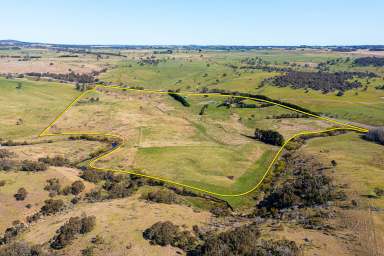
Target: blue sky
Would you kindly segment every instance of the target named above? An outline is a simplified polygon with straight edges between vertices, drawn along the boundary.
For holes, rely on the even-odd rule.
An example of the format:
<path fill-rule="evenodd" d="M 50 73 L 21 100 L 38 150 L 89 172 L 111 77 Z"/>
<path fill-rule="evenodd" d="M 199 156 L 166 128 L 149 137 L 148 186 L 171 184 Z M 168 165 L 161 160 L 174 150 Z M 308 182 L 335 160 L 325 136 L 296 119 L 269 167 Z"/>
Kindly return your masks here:
<path fill-rule="evenodd" d="M 216 44 L 239 45 L 298 45 L 303 44 L 314 45 L 337 44 L 345 45 L 358 44 L 384 44 L 384 0 L 237 0 L 230 1 L 224 0 L 90 0 L 13 0 L 0 2 L 0 39 L 13 39 L 26 41 L 60 43 L 105 44 Z"/>

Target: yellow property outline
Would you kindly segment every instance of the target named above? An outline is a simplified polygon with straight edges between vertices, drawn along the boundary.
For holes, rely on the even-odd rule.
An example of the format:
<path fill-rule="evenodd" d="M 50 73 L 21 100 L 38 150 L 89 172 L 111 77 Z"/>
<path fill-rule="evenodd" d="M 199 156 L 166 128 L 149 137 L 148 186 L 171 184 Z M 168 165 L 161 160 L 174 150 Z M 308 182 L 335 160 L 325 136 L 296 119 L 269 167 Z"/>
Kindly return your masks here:
<path fill-rule="evenodd" d="M 135 91 L 147 93 L 162 94 L 168 94 L 169 92 L 150 90 L 144 90 L 114 86 L 97 85 L 95 88 L 85 91 L 75 98 L 46 128 L 40 133 L 38 137 L 68 135 L 89 135 L 102 136 L 121 139 L 122 143 L 108 152 L 93 159 L 89 162 L 88 167 L 98 171 L 110 171 L 115 173 L 130 174 L 164 182 L 170 184 L 184 187 L 215 196 L 224 197 L 237 197 L 244 196 L 256 190 L 261 184 L 267 176 L 283 150 L 289 142 L 299 136 L 317 134 L 340 130 L 350 130 L 364 133 L 368 132 L 368 129 L 345 123 L 325 117 L 320 116 L 277 103 L 270 101 L 251 97 L 232 95 L 228 95 L 217 93 L 190 93 L 186 92 L 182 93 L 176 93 L 185 96 L 206 96 L 231 97 L 263 102 L 268 103 L 287 109 L 297 112 L 339 125 L 342 125 L 342 127 L 331 128 L 318 131 L 305 131 L 295 134 L 285 141 L 275 155 L 262 177 L 257 184 L 250 189 L 244 192 L 236 194 L 223 194 L 207 190 L 197 187 L 154 176 L 137 173 L 131 170 L 125 170 L 105 168 L 100 168 L 95 166 L 95 163 L 100 160 L 107 157 L 121 149 L 125 144 L 125 139 L 119 135 L 99 132 L 74 132 L 52 133 L 48 133 L 48 130 L 76 103 L 85 95 L 91 92 L 98 92 L 97 88 L 115 89 L 127 91 Z"/>

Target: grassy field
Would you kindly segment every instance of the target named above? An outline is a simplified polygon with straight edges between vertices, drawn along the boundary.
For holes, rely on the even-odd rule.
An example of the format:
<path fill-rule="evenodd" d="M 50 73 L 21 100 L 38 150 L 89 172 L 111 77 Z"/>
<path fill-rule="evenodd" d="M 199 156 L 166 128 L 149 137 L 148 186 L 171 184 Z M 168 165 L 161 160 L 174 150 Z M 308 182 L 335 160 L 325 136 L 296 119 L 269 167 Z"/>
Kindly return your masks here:
<path fill-rule="evenodd" d="M 53 119 L 57 115 L 80 93 L 75 90 L 73 86 L 63 84 L 48 82 L 35 82 L 23 80 L 8 80 L 0 77 L 0 103 L 1 107 L 0 116 L 0 138 L 9 139 L 25 139 L 37 136 Z M 17 88 L 20 82 L 21 88 Z"/>
<path fill-rule="evenodd" d="M 383 146 L 361 139 L 359 135 L 351 133 L 349 134 L 341 135 L 336 138 L 329 137 L 310 140 L 306 146 L 302 148 L 304 153 L 311 153 L 317 157 L 328 166 L 331 160 L 335 160 L 337 165 L 331 175 L 334 179 L 335 183 L 341 185 L 348 197 L 348 200 L 354 200 L 356 206 L 343 212 L 342 212 L 340 225 L 349 228 L 357 237 L 361 244 L 359 254 L 369 252 L 372 256 L 375 251 L 383 252 L 380 244 L 383 244 L 384 230 L 384 215 L 381 210 L 384 206 L 384 197 L 377 197 L 373 190 L 376 188 L 384 188 L 384 178 L 383 174 L 384 166 L 384 153 Z"/>
<path fill-rule="evenodd" d="M 302 131 L 319 130 L 332 126 L 325 122 L 308 118 L 275 119 L 271 116 L 293 112 L 275 106 L 255 109 L 216 107 L 229 97 L 209 96 L 190 96 L 186 98 L 191 106 L 185 107 L 167 95 L 151 94 L 138 91 L 128 91 L 101 89 L 99 93 L 91 93 L 86 95 L 58 120 L 49 131 L 54 133 L 67 132 L 100 132 L 118 134 L 126 139 L 126 143 L 123 149 L 98 162 L 97 167 L 130 170 L 204 189 L 218 193 L 231 194 L 244 192 L 252 188 L 262 176 L 278 148 L 258 142 L 248 137 L 252 135 L 256 127 L 267 129 L 272 128 L 281 132 L 284 136 L 288 137 Z M 231 203 L 238 205 L 247 200 L 237 199 L 230 199 Z M 204 105 L 208 105 L 204 115 L 199 115 L 201 109 Z"/>
<path fill-rule="evenodd" d="M 86 235 L 80 236 L 70 245 L 60 252 L 66 255 L 81 255 L 81 251 L 91 244 L 88 242 L 97 235 L 103 237 L 103 244 L 97 245 L 94 251 L 94 255 L 108 255 L 112 250 L 117 255 L 171 255 L 184 254 L 181 250 L 170 246 L 149 245 L 147 241 L 143 239 L 142 232 L 150 226 L 159 221 L 169 221 L 183 227 L 182 230 L 192 230 L 193 225 L 203 226 L 210 222 L 211 214 L 207 212 L 198 212 L 189 207 L 182 205 L 151 204 L 139 199 L 140 192 L 136 195 L 130 198 L 116 199 L 112 201 L 101 202 L 90 204 L 80 204 L 73 211 L 56 216 L 49 216 L 45 220 L 34 225 L 32 229 L 25 233 L 22 238 L 31 243 L 46 243 L 54 235 L 56 230 L 66 221 L 71 217 L 84 214 L 97 216 L 95 229 Z"/>
<path fill-rule="evenodd" d="M 205 52 L 201 53 L 187 52 L 178 52 L 171 55 L 157 55 L 150 52 L 130 53 L 133 57 L 120 62 L 117 67 L 100 76 L 102 80 L 134 86 L 142 86 L 149 89 L 180 89 L 184 91 L 194 91 L 205 87 L 211 89 L 216 88 L 261 94 L 277 99 L 282 99 L 316 111 L 336 116 L 341 119 L 373 125 L 379 125 L 383 123 L 384 110 L 384 90 L 376 90 L 375 87 L 384 83 L 382 78 L 369 79 L 368 84 L 365 79 L 361 79 L 363 86 L 367 85 L 368 89 L 356 89 L 348 91 L 341 97 L 335 96 L 336 92 L 325 94 L 318 91 L 309 91 L 287 88 L 279 88 L 268 85 L 260 88 L 261 82 L 265 79 L 280 74 L 276 72 L 233 68 L 233 66 L 239 67 L 243 65 L 241 61 L 247 58 L 260 58 L 276 67 L 290 67 L 294 65 L 297 70 L 317 72 L 315 68 L 319 63 L 340 58 L 350 58 L 349 62 L 329 66 L 331 71 L 341 71 L 345 70 L 363 72 L 367 71 L 382 75 L 384 72 L 382 68 L 366 67 L 355 67 L 351 64 L 353 59 L 364 55 L 366 53 L 342 53 L 325 51 L 305 50 L 286 51 L 282 50 L 260 50 L 262 51 L 238 52 Z M 161 60 L 158 65 L 139 64 L 139 57 L 146 58 L 152 56 Z"/>
<path fill-rule="evenodd" d="M 190 105 L 186 107 L 168 95 L 151 94 L 140 91 L 99 89 L 82 98 L 49 129 L 49 133 L 73 132 L 78 133 L 95 132 L 117 134 L 126 139 L 122 149 L 97 162 L 96 167 L 130 170 L 218 193 L 231 194 L 244 192 L 254 187 L 262 177 L 279 147 L 265 144 L 253 139 L 255 128 L 276 130 L 287 138 L 299 132 L 326 129 L 334 125 L 314 118 L 282 118 L 277 116 L 294 112 L 275 106 L 259 108 L 217 107 L 230 97 L 208 96 L 185 96 Z M 39 56 L 43 58 L 23 62 L 3 57 L 0 62 L 0 72 L 58 72 L 67 73 L 69 68 L 79 72 L 87 72 L 108 66 L 108 72 L 98 76 L 104 82 L 160 90 L 179 89 L 183 92 L 195 92 L 205 88 L 215 88 L 260 94 L 299 105 L 341 120 L 379 126 L 384 124 L 384 91 L 374 88 L 384 83 L 383 77 L 360 80 L 365 87 L 347 91 L 341 98 L 335 92 L 324 94 L 318 91 L 275 87 L 269 84 L 261 86 L 263 80 L 282 73 L 242 68 L 245 58 L 260 58 L 271 66 L 280 68 L 293 67 L 297 70 L 316 72 L 319 63 L 340 58 L 355 58 L 369 53 L 344 53 L 311 49 L 300 50 L 202 51 L 175 50 L 172 54 L 154 54 L 152 50 L 120 50 L 123 56 L 98 58 L 90 54 L 81 54 L 77 57 L 59 58 L 62 53 L 41 49 L 4 50 L 2 54 Z M 380 245 L 384 232 L 384 197 L 375 196 L 374 188 L 383 188 L 384 152 L 382 146 L 362 139 L 359 134 L 353 132 L 336 136 L 309 139 L 299 150 L 323 162 L 327 173 L 334 178 L 334 184 L 346 191 L 348 199 L 327 204 L 322 210 L 346 204 L 342 211 L 330 212 L 337 217 L 329 219 L 333 230 L 308 230 L 288 220 L 288 224 L 271 219 L 260 225 L 264 237 L 294 240 L 305 248 L 304 255 L 327 254 L 347 255 L 353 245 L 344 228 L 355 234 L 364 251 L 369 252 L 375 241 Z M 79 203 L 71 205 L 72 196 L 58 195 L 70 208 L 53 216 L 46 216 L 29 227 L 19 238 L 34 244 L 48 244 L 58 228 L 71 217 L 86 214 L 96 216 L 96 227 L 91 233 L 79 236 L 60 253 L 64 255 L 79 255 L 88 246 L 95 246 L 94 255 L 109 255 L 111 251 L 119 255 L 173 255 L 185 253 L 176 248 L 150 245 L 142 236 L 142 232 L 155 222 L 168 220 L 190 231 L 193 225 L 198 225 L 204 229 L 223 230 L 240 224 L 246 218 L 217 218 L 207 211 L 224 203 L 205 198 L 177 195 L 182 201 L 171 205 L 146 201 L 141 197 L 151 191 L 164 188 L 160 186 L 144 186 L 128 197 L 91 203 L 85 199 L 85 193 L 105 185 L 104 180 L 95 185 L 84 181 L 86 188 Z M 37 160 L 41 157 L 60 155 L 84 166 L 89 162 L 89 155 L 107 146 L 95 141 L 69 140 L 64 136 L 35 138 L 80 93 L 71 84 L 0 78 L 0 138 L 5 140 L 26 141 L 34 144 L 6 147 L 15 154 L 14 160 Z M 16 220 L 25 221 L 25 217 L 37 212 L 49 196 L 44 189 L 47 179 L 58 177 L 63 187 L 80 178 L 81 169 L 50 166 L 47 171 L 35 173 L 16 171 L 0 171 L 0 181 L 5 181 L 5 185 L 0 187 L 0 234 Z M 231 198 L 223 197 L 242 217 L 254 211 L 257 199 L 263 195 L 257 190 L 248 196 Z M 383 68 L 354 67 L 350 61 L 328 66 L 331 71 L 368 71 L 383 75 Z M 20 187 L 26 187 L 28 195 L 25 201 L 16 201 L 14 195 Z M 90 242 L 97 234 L 104 238 L 103 244 L 95 245 Z M 160 60 L 157 65 L 147 64 L 151 60 Z M 331 160 L 336 160 L 337 166 L 331 167 Z M 256 102 L 246 100 L 250 105 Z"/>

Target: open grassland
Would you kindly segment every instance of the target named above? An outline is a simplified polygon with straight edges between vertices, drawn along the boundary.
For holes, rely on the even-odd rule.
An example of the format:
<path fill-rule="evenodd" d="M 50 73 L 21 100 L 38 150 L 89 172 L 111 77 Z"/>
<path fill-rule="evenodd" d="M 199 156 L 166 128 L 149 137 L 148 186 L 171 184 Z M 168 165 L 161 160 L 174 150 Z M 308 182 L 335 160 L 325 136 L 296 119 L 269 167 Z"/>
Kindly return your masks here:
<path fill-rule="evenodd" d="M 256 93 L 266 95 L 272 98 L 284 100 L 310 109 L 317 112 L 324 113 L 335 118 L 358 122 L 370 125 L 374 125 L 381 126 L 384 122 L 384 90 L 377 90 L 373 87 L 383 83 L 383 79 L 374 79 L 366 91 L 362 89 L 356 89 L 345 92 L 342 97 L 336 96 L 336 93 L 333 93 L 325 95 L 320 92 L 311 90 L 307 92 L 303 89 L 280 88 L 271 86 L 269 85 L 257 90 Z"/>
<path fill-rule="evenodd" d="M 293 112 L 275 106 L 260 108 L 217 107 L 229 97 L 209 96 L 190 96 L 186 97 L 191 107 L 184 107 L 170 96 L 138 91 L 107 89 L 100 88 L 98 92 L 90 92 L 85 95 L 49 129 L 47 133 L 65 133 L 70 132 L 79 133 L 96 132 L 112 134 L 117 134 L 125 138 L 125 142 L 123 149 L 106 157 L 97 163 L 97 167 L 120 170 L 131 170 L 135 172 L 173 181 L 218 193 L 230 194 L 244 192 L 250 189 L 261 179 L 278 148 L 256 141 L 252 138 L 255 127 L 267 129 L 272 128 L 279 131 L 287 137 L 302 131 L 321 130 L 332 125 L 312 118 L 273 119 L 273 115 L 288 114 Z M 203 116 L 199 114 L 203 106 L 207 106 Z M 233 200 L 235 205 L 238 200 Z"/>
<path fill-rule="evenodd" d="M 200 90 L 204 88 L 213 89 L 217 88 L 227 90 L 246 92 L 257 94 L 262 94 L 275 99 L 283 99 L 318 112 L 334 115 L 338 118 L 373 125 L 379 125 L 384 122 L 384 90 L 376 90 L 376 86 L 384 84 L 383 78 L 384 69 L 380 67 L 357 67 L 352 64 L 353 59 L 369 54 L 363 52 L 345 53 L 315 50 L 259 50 L 261 51 L 237 52 L 176 52 L 172 54 L 155 54 L 151 52 L 127 53 L 130 57 L 120 62 L 116 67 L 101 75 L 100 79 L 110 82 L 132 86 L 142 86 L 148 89 L 180 89 L 184 91 L 191 91 Z M 343 62 L 328 66 L 331 72 L 342 71 L 373 72 L 382 77 L 370 79 L 360 79 L 363 87 L 345 92 L 344 96 L 340 97 L 336 96 L 336 92 L 325 94 L 319 91 L 285 88 L 278 88 L 267 84 L 261 88 L 261 82 L 266 79 L 282 73 L 274 71 L 269 72 L 258 69 L 249 69 L 239 68 L 245 65 L 243 61 L 247 58 L 261 58 L 263 62 L 277 68 L 292 68 L 296 70 L 316 72 L 318 64 L 342 58 Z M 143 63 L 141 59 L 153 58 L 160 60 L 157 65 Z M 348 57 L 350 61 L 344 62 Z"/>
<path fill-rule="evenodd" d="M 304 150 L 314 154 L 325 161 L 336 160 L 337 164 L 336 171 L 334 174 L 338 181 L 343 183 L 347 183 L 351 191 L 358 191 L 358 196 L 367 197 L 370 195 L 374 195 L 374 187 L 384 187 L 384 178 L 383 174 L 384 166 L 384 151 L 381 145 L 366 141 L 361 139 L 359 135 L 353 133 L 337 136 L 337 139 L 331 137 L 325 138 L 311 139 L 303 149 Z M 371 204 L 380 207 L 384 207 L 384 198 L 377 198 L 379 199 L 370 200 Z"/>
<path fill-rule="evenodd" d="M 159 221 L 170 221 L 178 225 L 183 226 L 182 230 L 192 230 L 192 225 L 205 225 L 210 222 L 211 214 L 207 212 L 196 212 L 192 208 L 181 205 L 151 204 L 139 199 L 140 193 L 132 197 L 110 201 L 88 204 L 80 204 L 73 211 L 57 216 L 52 216 L 48 217 L 42 222 L 35 224 L 31 229 L 23 235 L 23 239 L 33 243 L 46 243 L 53 236 L 58 228 L 71 217 L 76 216 L 80 216 L 84 213 L 88 215 L 93 215 L 97 216 L 96 223 L 96 228 L 91 232 L 78 238 L 69 246 L 61 251 L 65 255 L 82 255 L 81 252 L 89 245 L 89 241 L 97 235 L 100 235 L 104 241 L 102 245 L 97 245 L 94 251 L 94 255 L 110 255 L 111 251 L 116 255 L 175 255 L 179 254 L 184 255 L 184 252 L 179 249 L 170 246 L 162 247 L 164 246 L 149 245 L 147 241 L 143 239 L 142 232 L 148 227 Z"/>
<path fill-rule="evenodd" d="M 35 82 L 24 80 L 9 80 L 0 78 L 0 103 L 1 107 L 0 116 L 0 138 L 7 139 L 26 139 L 34 137 L 52 121 L 54 117 L 62 111 L 72 100 L 79 93 L 72 86 L 48 82 Z"/>
<path fill-rule="evenodd" d="M 96 54 L 74 53 L 59 51 L 59 52 L 46 49 L 33 48 L 12 50 L 0 50 L 0 73 L 18 73 L 41 72 L 59 73 L 63 74 L 71 72 L 80 73 L 88 73 L 110 67 L 115 62 L 120 58 L 108 56 L 108 58 L 103 58 L 104 56 L 98 58 Z"/>
<path fill-rule="evenodd" d="M 25 160 L 30 160 L 37 161 L 39 158 L 48 157 L 52 158 L 56 156 L 60 156 L 66 158 L 72 163 L 82 162 L 81 161 L 90 157 L 90 154 L 98 149 L 103 147 L 102 143 L 95 141 L 75 140 L 58 140 L 60 138 L 55 138 L 56 140 L 50 141 L 48 143 L 43 141 L 39 142 L 37 141 L 33 141 L 37 144 L 24 145 L 8 147 L 3 147 L 13 154 L 12 159 L 20 161 Z"/>
<path fill-rule="evenodd" d="M 24 221 L 26 217 L 31 215 L 39 210 L 43 205 L 45 200 L 49 198 L 49 192 L 43 189 L 46 185 L 48 179 L 57 178 L 63 186 L 69 185 L 75 181 L 80 180 L 79 175 L 79 170 L 66 167 L 50 167 L 47 171 L 36 173 L 21 172 L 21 171 L 0 172 L 0 180 L 5 180 L 5 185 L 0 188 L 0 203 L 1 201 L 0 214 L 2 217 L 0 221 L 0 232 L 4 232 L 6 228 L 11 226 L 13 221 L 19 220 Z M 28 194 L 26 199 L 22 201 L 16 201 L 14 195 L 20 187 L 23 187 L 27 190 Z M 89 192 L 89 190 L 93 188 L 93 184 L 84 181 L 86 188 L 84 192 Z M 69 201 L 71 196 L 60 196 L 64 200 Z M 30 208 L 25 207 L 27 204 L 31 204 Z"/>
<path fill-rule="evenodd" d="M 362 140 L 357 134 L 346 134 L 338 136 L 336 140 L 330 137 L 310 140 L 306 146 L 301 150 L 314 154 L 327 164 L 334 159 L 337 163 L 335 171 L 332 175 L 337 183 L 342 185 L 344 190 L 347 194 L 349 200 L 354 200 L 357 206 L 353 209 L 347 210 L 342 213 L 342 221 L 341 225 L 349 228 L 356 234 L 362 246 L 360 254 L 374 255 L 373 252 L 379 255 L 384 252 L 382 246 L 384 234 L 384 215 L 381 209 L 384 207 L 384 198 L 375 194 L 375 188 L 384 188 L 384 177 L 383 173 L 384 169 L 384 153 L 383 146 Z"/>

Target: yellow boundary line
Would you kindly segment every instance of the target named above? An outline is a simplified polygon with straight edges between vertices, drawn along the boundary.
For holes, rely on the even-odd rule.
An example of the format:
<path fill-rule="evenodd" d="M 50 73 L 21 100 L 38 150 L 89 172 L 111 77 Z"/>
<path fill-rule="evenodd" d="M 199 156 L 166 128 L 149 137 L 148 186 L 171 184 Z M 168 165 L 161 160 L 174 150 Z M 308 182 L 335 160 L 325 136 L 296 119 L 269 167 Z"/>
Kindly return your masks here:
<path fill-rule="evenodd" d="M 135 91 L 147 93 L 164 94 L 168 94 L 168 92 L 152 90 L 143 90 L 113 86 L 97 85 L 94 89 L 88 90 L 80 94 L 39 134 L 39 137 L 49 136 L 72 135 L 89 135 L 102 136 L 121 139 L 122 143 L 108 152 L 91 160 L 88 165 L 91 168 L 98 171 L 108 171 L 125 174 L 130 174 L 160 181 L 170 184 L 179 186 L 191 189 L 208 194 L 221 197 L 235 197 L 244 196 L 254 191 L 259 187 L 270 172 L 275 163 L 288 143 L 299 136 L 317 134 L 340 130 L 350 130 L 365 133 L 369 131 L 364 128 L 345 123 L 325 117 L 320 116 L 303 111 L 277 103 L 271 101 L 260 99 L 256 99 L 251 97 L 232 95 L 227 95 L 216 93 L 177 93 L 184 96 L 207 96 L 230 97 L 253 100 L 268 103 L 287 109 L 297 112 L 339 125 L 344 126 L 342 127 L 331 128 L 318 131 L 304 131 L 294 135 L 284 142 L 284 143 L 277 152 L 260 180 L 259 180 L 257 184 L 250 189 L 244 192 L 236 194 L 224 194 L 211 191 L 197 187 L 154 176 L 138 173 L 130 170 L 103 168 L 96 167 L 95 163 L 100 160 L 107 157 L 121 149 L 125 144 L 125 139 L 119 135 L 99 132 L 75 132 L 53 133 L 47 133 L 50 128 L 76 103 L 85 95 L 91 92 L 98 92 L 97 88 L 114 89 L 129 91 Z"/>

